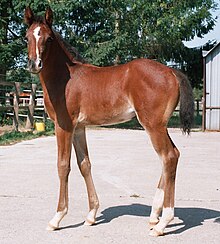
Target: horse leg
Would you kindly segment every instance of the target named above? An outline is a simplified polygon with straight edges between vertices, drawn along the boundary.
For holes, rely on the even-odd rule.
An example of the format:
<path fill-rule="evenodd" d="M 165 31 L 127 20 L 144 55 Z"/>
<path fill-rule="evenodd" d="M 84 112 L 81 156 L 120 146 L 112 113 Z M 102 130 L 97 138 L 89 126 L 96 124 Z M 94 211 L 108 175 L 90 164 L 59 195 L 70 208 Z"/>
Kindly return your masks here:
<path fill-rule="evenodd" d="M 162 173 L 159 182 L 154 198 L 152 206 L 152 210 L 151 211 L 149 224 L 150 228 L 153 228 L 159 221 L 159 216 L 162 210 L 164 201 L 164 186 L 163 175 Z M 177 157 L 179 157 L 179 154 L 178 150 L 168 134 L 168 136 L 177 154 Z"/>
<path fill-rule="evenodd" d="M 174 217 L 174 202 L 175 182 L 176 170 L 179 156 L 179 152 L 170 138 L 168 134 L 167 130 L 163 125 L 159 128 L 155 128 L 154 130 L 150 130 L 149 133 L 154 147 L 158 154 L 162 160 L 162 175 L 161 180 L 159 184 L 159 188 L 157 190 L 155 198 L 157 200 L 153 202 L 152 212 L 156 209 L 158 214 L 163 205 L 162 217 L 158 223 L 154 226 L 150 232 L 150 235 L 155 236 L 163 235 L 164 229 L 170 222 Z M 157 204 L 154 203 L 157 202 Z M 150 221 L 151 223 L 151 218 Z"/>
<path fill-rule="evenodd" d="M 159 216 L 162 210 L 164 201 L 164 191 L 163 178 L 162 174 L 156 191 L 156 192 L 154 197 L 151 211 L 149 224 L 150 228 L 153 228 L 159 221 Z"/>
<path fill-rule="evenodd" d="M 159 183 L 153 203 L 152 212 L 150 218 L 150 222 L 155 223 L 155 226 L 151 229 L 150 234 L 152 236 L 156 236 L 163 235 L 164 230 L 167 225 L 173 220 L 174 216 L 174 204 L 175 184 L 176 170 L 179 156 L 179 152 L 170 138 L 168 134 L 167 130 L 165 126 L 158 126 L 153 129 L 148 129 L 152 143 L 156 151 L 162 160 L 162 174 L 161 179 Z M 162 216 L 159 221 L 158 217 L 163 206 Z"/>
<path fill-rule="evenodd" d="M 91 225 L 95 223 L 96 214 L 99 207 L 99 201 L 96 192 L 92 177 L 91 170 L 91 165 L 88 154 L 85 131 L 85 127 L 76 127 L 73 139 L 73 144 L 75 149 L 77 160 L 78 165 L 81 173 L 84 178 L 87 190 L 89 203 L 89 212 L 87 216 L 86 220 L 84 224 L 87 225 Z"/>
<path fill-rule="evenodd" d="M 72 140 L 72 132 L 68 132 L 61 129 L 57 124 L 56 129 L 56 134 L 58 150 L 58 161 L 57 165 L 58 167 L 58 172 L 60 184 L 59 200 L 58 202 L 57 211 L 53 218 L 50 221 L 47 227 L 47 230 L 55 230 L 59 228 L 59 224 L 60 222 L 67 213 L 68 209 L 68 177 L 70 170 L 70 160 L 71 156 Z"/>

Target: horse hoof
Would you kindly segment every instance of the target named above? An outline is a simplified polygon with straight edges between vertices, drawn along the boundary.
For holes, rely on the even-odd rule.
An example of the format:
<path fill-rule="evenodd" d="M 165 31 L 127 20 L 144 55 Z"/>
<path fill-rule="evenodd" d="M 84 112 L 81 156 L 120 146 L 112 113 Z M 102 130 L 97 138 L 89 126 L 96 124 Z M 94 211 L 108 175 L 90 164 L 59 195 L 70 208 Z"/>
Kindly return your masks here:
<path fill-rule="evenodd" d="M 148 226 L 151 231 L 154 227 L 159 221 L 155 222 L 150 222 L 149 221 Z"/>
<path fill-rule="evenodd" d="M 56 227 L 52 225 L 49 223 L 48 224 L 46 230 L 49 231 L 54 231 L 58 229 L 60 227 Z"/>
<path fill-rule="evenodd" d="M 154 228 L 152 228 L 149 233 L 149 236 L 156 237 L 164 235 L 163 232 L 158 231 Z"/>
<path fill-rule="evenodd" d="M 94 221 L 87 219 L 86 219 L 84 223 L 85 226 L 93 226 L 91 225 L 95 224 L 95 219 Z"/>

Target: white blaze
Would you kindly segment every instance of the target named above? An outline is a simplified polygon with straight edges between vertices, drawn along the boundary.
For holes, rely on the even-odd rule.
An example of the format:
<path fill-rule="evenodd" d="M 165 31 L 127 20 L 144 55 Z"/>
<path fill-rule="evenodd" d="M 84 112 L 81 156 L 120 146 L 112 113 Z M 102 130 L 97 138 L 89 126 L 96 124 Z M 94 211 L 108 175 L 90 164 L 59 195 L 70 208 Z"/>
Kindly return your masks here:
<path fill-rule="evenodd" d="M 33 32 L 33 34 L 36 40 L 36 55 L 37 59 L 36 57 L 36 63 L 39 64 L 39 54 L 40 56 L 38 45 L 39 40 L 41 36 L 39 35 L 40 31 L 40 28 L 42 27 L 39 26 L 35 28 Z"/>

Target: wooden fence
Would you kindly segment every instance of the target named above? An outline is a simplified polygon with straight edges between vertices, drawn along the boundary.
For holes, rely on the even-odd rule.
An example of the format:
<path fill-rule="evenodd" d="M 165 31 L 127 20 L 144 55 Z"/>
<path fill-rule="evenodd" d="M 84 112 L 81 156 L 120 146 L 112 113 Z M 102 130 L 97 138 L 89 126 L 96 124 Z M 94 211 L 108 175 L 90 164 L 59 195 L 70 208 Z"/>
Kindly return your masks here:
<path fill-rule="evenodd" d="M 45 121 L 47 117 L 43 102 L 43 96 L 42 91 L 37 90 L 37 88 L 41 88 L 36 84 L 31 84 L 16 82 L 13 83 L 11 82 L 0 81 L 0 112 L 4 111 L 8 115 L 13 115 L 13 125 L 15 130 L 18 131 L 20 123 L 19 116 L 26 117 L 26 122 L 25 129 L 34 129 L 34 120 L 36 117 L 41 119 Z M 34 116 L 34 112 L 38 110 L 42 111 L 42 117 Z M 25 114 L 20 114 L 18 113 L 23 110 L 27 110 Z"/>

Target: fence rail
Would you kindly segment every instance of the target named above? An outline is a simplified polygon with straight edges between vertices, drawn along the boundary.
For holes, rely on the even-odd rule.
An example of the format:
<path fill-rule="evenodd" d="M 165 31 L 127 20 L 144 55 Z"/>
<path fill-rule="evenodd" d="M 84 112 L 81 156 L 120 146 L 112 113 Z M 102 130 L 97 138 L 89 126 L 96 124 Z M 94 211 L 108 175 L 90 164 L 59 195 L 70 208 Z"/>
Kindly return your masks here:
<path fill-rule="evenodd" d="M 43 102 L 43 96 L 42 91 L 37 90 L 37 88 L 41 87 L 36 84 L 31 84 L 16 82 L 10 82 L 0 81 L 0 96 L 1 100 L 0 107 L 0 111 L 5 111 L 7 115 L 13 116 L 13 125 L 15 130 L 18 131 L 19 127 L 19 117 L 27 117 L 26 122 L 25 129 L 34 129 L 34 118 L 41 118 L 38 116 L 34 116 L 34 111 L 38 110 L 42 110 L 42 120 L 46 120 L 47 116 Z M 26 110 L 28 114 L 18 114 L 22 110 Z M 39 101 L 39 96 L 41 101 L 41 105 L 38 105 Z M 37 93 L 42 94 L 37 96 Z"/>

